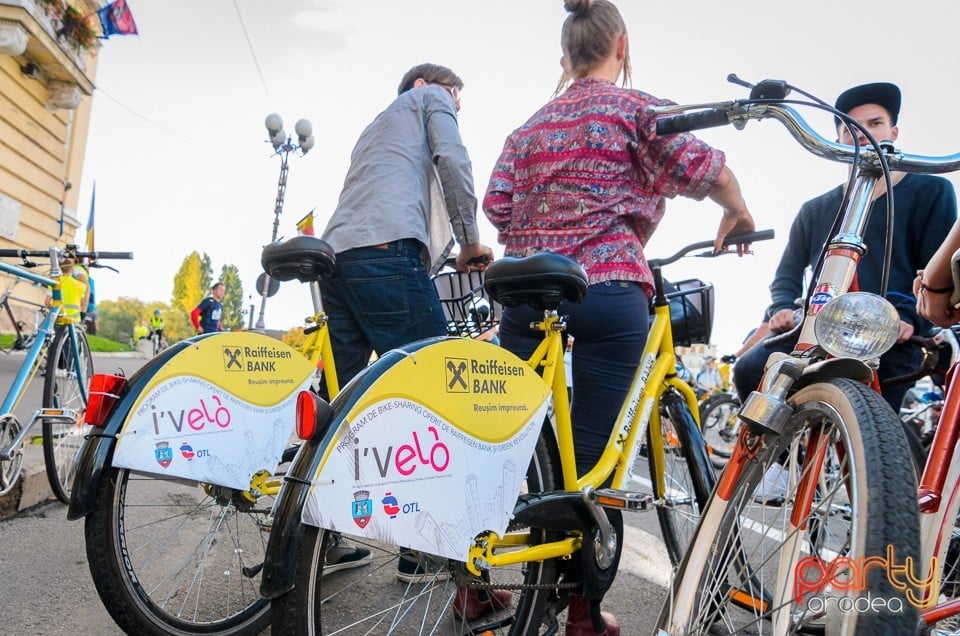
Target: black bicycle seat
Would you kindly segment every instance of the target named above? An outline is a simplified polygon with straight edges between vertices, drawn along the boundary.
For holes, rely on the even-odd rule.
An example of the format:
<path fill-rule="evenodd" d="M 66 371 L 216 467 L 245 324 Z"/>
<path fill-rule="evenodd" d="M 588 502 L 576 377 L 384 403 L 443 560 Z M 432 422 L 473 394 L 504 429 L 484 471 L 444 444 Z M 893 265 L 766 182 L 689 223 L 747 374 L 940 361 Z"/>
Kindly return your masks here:
<path fill-rule="evenodd" d="M 578 263 L 562 255 L 545 252 L 522 258 L 505 257 L 492 263 L 484 272 L 484 288 L 492 299 L 507 307 L 515 307 L 527 304 L 539 310 L 556 309 L 562 300 L 578 303 L 584 301 L 588 285 L 586 272 Z"/>
<path fill-rule="evenodd" d="M 282 242 L 273 243 L 264 247 L 261 256 L 261 263 L 264 270 L 271 278 L 281 282 L 296 279 L 302 282 L 315 282 L 322 276 L 330 275 L 335 269 L 336 259 L 334 249 L 326 242 L 313 236 L 298 236 Z"/>

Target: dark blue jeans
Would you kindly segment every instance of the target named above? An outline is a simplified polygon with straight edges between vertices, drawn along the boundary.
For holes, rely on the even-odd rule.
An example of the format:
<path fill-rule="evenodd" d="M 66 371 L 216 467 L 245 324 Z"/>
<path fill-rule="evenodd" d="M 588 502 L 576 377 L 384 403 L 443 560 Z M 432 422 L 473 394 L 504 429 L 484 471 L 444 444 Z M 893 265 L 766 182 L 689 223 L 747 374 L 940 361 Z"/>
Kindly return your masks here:
<path fill-rule="evenodd" d="M 571 413 L 578 473 L 582 475 L 593 466 L 605 447 L 640 360 L 648 331 L 649 302 L 639 283 L 627 282 L 608 282 L 590 286 L 584 302 L 579 304 L 563 302 L 558 313 L 566 317 L 567 333 L 573 336 L 572 361 L 573 377 Z M 542 319 L 542 313 L 526 306 L 504 309 L 500 327 L 501 345 L 524 359 L 528 358 L 540 342 L 543 335 L 528 328 L 531 322 Z"/>
<path fill-rule="evenodd" d="M 775 352 L 791 353 L 796 342 L 796 337 L 786 343 L 772 347 L 766 347 L 762 341 L 755 345 L 736 361 L 733 372 L 735 386 L 742 403 L 752 391 L 756 390 L 763 376 L 764 367 L 770 354 Z M 907 374 L 919 368 L 922 358 L 922 352 L 916 345 L 906 344 L 897 344 L 880 358 L 880 363 L 877 374 L 881 384 L 885 379 Z M 902 401 L 910 385 L 905 383 L 883 387 L 881 393 L 885 400 L 898 412 Z"/>
<path fill-rule="evenodd" d="M 325 313 L 329 316 L 329 333 L 341 387 L 366 367 L 373 351 L 380 355 L 390 350 L 417 340 L 446 334 L 446 321 L 433 284 L 421 260 L 419 242 L 407 239 L 386 244 L 386 248 L 376 247 L 357 248 L 337 254 L 336 273 L 320 282 Z"/>

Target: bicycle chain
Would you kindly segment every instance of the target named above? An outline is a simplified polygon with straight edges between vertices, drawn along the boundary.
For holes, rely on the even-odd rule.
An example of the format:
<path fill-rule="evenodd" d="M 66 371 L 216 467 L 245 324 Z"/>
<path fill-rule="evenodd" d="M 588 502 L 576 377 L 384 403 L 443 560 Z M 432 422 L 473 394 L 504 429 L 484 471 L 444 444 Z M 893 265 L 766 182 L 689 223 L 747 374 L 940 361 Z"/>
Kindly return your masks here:
<path fill-rule="evenodd" d="M 583 583 L 569 581 L 550 583 L 533 584 L 519 583 L 491 583 L 485 582 L 472 574 L 466 571 L 463 565 L 450 568 L 453 579 L 458 587 L 464 588 L 515 590 L 515 591 L 541 589 L 543 590 L 552 589 L 576 589 L 581 587 Z"/>

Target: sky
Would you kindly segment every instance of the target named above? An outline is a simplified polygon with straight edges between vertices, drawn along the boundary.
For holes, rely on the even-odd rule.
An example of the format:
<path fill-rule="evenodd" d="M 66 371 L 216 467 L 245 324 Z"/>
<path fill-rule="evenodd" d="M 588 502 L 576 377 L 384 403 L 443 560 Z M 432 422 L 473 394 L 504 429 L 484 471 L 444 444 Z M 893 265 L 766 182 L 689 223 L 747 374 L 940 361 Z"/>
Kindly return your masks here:
<path fill-rule="evenodd" d="M 428 61 L 451 67 L 465 82 L 458 122 L 472 162 L 477 196 L 481 200 L 505 137 L 551 97 L 560 75 L 560 29 L 565 16 L 562 0 L 270 0 L 128 0 L 140 35 L 110 37 L 99 50 L 91 122 L 76 214 L 85 224 L 96 182 L 96 249 L 134 252 L 134 261 L 119 263 L 120 275 L 101 269 L 96 280 L 100 300 L 126 296 L 170 303 L 175 273 L 192 250 L 210 255 L 216 277 L 225 263 L 237 266 L 256 319 L 261 301 L 255 290 L 261 248 L 271 240 L 281 163 L 268 142 L 264 121 L 269 112 L 280 114 L 289 133 L 301 117 L 312 121 L 317 145 L 305 156 L 291 156 L 278 237 L 293 237 L 297 220 L 314 209 L 318 235 L 335 208 L 353 145 L 365 126 L 394 99 L 401 76 L 410 67 Z M 738 0 L 622 0 L 618 3 L 629 33 L 634 88 L 683 104 L 744 98 L 746 90 L 725 81 L 729 72 L 753 82 L 768 78 L 783 79 L 831 103 L 843 89 L 866 82 L 892 81 L 903 90 L 898 147 L 905 152 L 935 156 L 960 152 L 960 133 L 952 113 L 960 99 L 960 51 L 955 42 L 960 6 L 953 0 L 856 0 L 761 3 Z M 743 132 L 729 127 L 697 132 L 698 136 L 725 153 L 759 229 L 774 228 L 776 240 L 754 244 L 754 256 L 683 260 L 665 271 L 669 279 L 699 278 L 715 284 L 714 341 L 721 353 L 734 352 L 769 302 L 768 287 L 799 205 L 843 181 L 847 167 L 815 157 L 797 144 L 777 121 L 750 122 Z M 714 238 L 722 210 L 714 204 L 678 198 L 668 201 L 666 215 L 647 247 L 648 258 L 670 255 L 685 244 Z M 288 330 L 312 312 L 308 287 L 292 281 L 266 302 L 265 326 Z M 802 113 L 825 137 L 836 136 L 829 116 L 810 110 Z M 479 210 L 482 240 L 502 254 L 493 228 Z"/>

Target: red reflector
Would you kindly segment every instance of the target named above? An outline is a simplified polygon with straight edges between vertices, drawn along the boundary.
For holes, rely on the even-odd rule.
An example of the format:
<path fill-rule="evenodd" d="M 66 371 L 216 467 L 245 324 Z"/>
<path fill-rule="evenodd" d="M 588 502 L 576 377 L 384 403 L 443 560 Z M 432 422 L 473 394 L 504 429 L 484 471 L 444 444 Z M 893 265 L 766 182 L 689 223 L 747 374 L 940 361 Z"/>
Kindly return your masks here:
<path fill-rule="evenodd" d="M 106 422 L 127 383 L 127 377 L 109 374 L 96 374 L 91 377 L 89 388 L 89 395 L 87 407 L 85 414 L 85 423 L 101 428 Z"/>
<path fill-rule="evenodd" d="M 296 430 L 298 437 L 302 440 L 307 441 L 311 439 L 316 430 L 316 421 L 317 409 L 316 404 L 317 396 L 309 391 L 302 391 L 298 394 L 296 406 Z"/>

